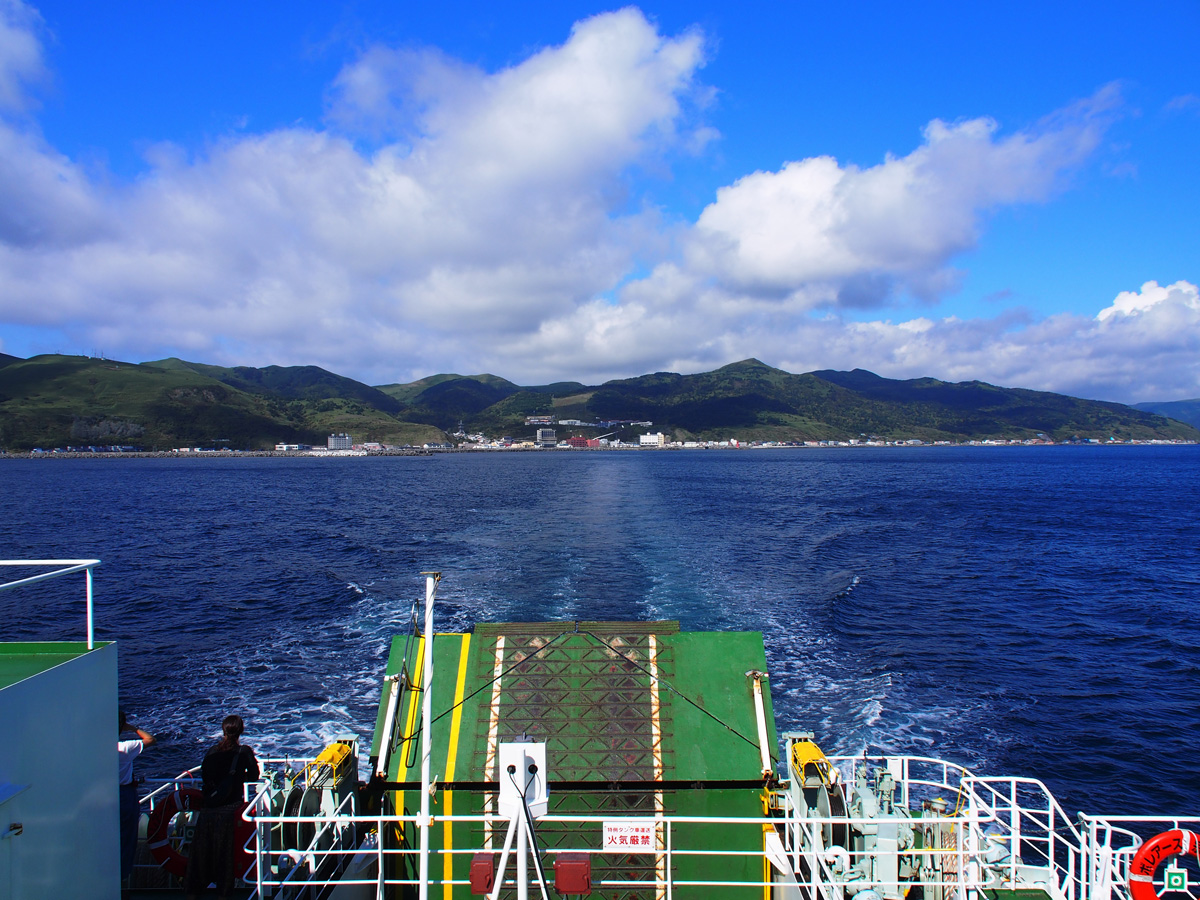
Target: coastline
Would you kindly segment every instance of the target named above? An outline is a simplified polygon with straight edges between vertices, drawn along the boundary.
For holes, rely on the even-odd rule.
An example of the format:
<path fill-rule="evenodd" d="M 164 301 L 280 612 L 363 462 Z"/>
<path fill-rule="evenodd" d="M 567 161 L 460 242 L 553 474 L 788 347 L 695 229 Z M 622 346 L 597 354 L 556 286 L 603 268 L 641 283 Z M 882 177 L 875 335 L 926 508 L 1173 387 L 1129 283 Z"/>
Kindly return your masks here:
<path fill-rule="evenodd" d="M 895 441 L 891 442 L 811 442 L 802 444 L 758 443 L 716 443 L 700 446 L 633 446 L 588 448 L 574 447 L 537 447 L 519 446 L 503 447 L 472 445 L 449 448 L 400 448 L 376 450 L 309 450 L 301 451 L 245 450 L 90 451 L 68 450 L 0 452 L 0 460 L 25 459 L 213 459 L 275 458 L 286 459 L 309 458 L 429 457 L 436 455 L 485 452 L 518 453 L 556 452 L 564 453 L 593 452 L 658 452 L 784 450 L 796 451 L 838 449 L 854 450 L 875 449 L 903 449 L 1052 447 L 1196 446 L 1196 441 L 1156 439 L 1120 441 L 1087 441 L 1005 440 L 995 439 L 952 442 Z"/>

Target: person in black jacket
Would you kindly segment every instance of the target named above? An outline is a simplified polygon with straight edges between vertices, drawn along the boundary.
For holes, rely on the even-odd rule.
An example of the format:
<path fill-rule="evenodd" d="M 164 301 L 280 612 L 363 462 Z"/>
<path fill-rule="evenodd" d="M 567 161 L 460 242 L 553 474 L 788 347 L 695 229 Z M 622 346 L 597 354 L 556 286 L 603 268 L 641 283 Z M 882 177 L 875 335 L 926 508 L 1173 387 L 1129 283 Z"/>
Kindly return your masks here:
<path fill-rule="evenodd" d="M 259 778 L 259 765 L 252 748 L 238 743 L 245 727 L 243 721 L 238 715 L 229 715 L 222 722 L 223 738 L 206 753 L 201 767 L 204 804 L 199 812 L 194 836 L 190 848 L 185 885 L 187 898 L 197 898 L 211 884 L 215 883 L 219 899 L 229 897 L 235 877 L 242 874 L 236 871 L 235 829 L 244 806 L 243 785 Z"/>

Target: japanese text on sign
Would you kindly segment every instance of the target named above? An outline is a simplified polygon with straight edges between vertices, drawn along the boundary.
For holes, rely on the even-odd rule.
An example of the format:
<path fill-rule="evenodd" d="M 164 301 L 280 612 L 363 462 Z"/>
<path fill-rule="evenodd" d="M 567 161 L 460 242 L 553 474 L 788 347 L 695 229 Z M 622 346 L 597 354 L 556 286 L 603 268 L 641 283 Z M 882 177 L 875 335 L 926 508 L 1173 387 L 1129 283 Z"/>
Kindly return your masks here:
<path fill-rule="evenodd" d="M 654 823 L 624 822 L 614 822 L 604 821 L 603 826 L 603 851 L 608 852 L 653 852 L 656 848 Z"/>

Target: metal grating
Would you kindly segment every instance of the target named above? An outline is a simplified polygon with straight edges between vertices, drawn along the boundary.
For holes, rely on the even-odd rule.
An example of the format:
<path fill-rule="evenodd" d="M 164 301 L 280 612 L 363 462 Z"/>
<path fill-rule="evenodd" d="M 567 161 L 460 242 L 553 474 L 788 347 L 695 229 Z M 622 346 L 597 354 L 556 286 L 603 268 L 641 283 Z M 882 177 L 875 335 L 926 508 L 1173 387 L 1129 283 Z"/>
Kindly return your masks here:
<path fill-rule="evenodd" d="M 656 803 L 655 793 L 623 793 L 553 792 L 554 781 L 653 782 L 656 777 L 655 751 L 660 777 L 669 777 L 673 769 L 669 703 L 660 706 L 657 747 L 652 719 L 650 634 L 677 632 L 677 623 L 579 623 L 578 633 L 549 628 L 545 622 L 529 626 L 515 624 L 476 629 L 476 638 L 484 638 L 477 659 L 478 677 L 490 680 L 498 663 L 504 671 L 497 710 L 481 703 L 477 733 L 490 736 L 484 745 L 475 747 L 473 771 L 487 780 L 498 778 L 496 770 L 488 771 L 489 749 L 494 753 L 494 742 L 523 739 L 546 742 L 552 790 L 551 811 L 559 814 L 592 813 L 620 815 L 654 815 Z M 655 854 L 597 854 L 593 855 L 593 880 L 619 879 L 649 882 L 650 888 L 605 893 L 605 897 L 654 897 Z M 564 823 L 543 823 L 538 836 L 545 849 L 582 847 L 599 851 L 601 834 Z M 660 679 L 670 680 L 674 672 L 672 652 L 659 642 L 655 662 Z M 670 812 L 669 795 L 657 794 L 660 809 Z M 499 637 L 504 636 L 502 660 L 495 659 Z"/>
<path fill-rule="evenodd" d="M 582 632 L 554 641 L 558 634 L 505 631 L 502 666 L 507 672 L 501 680 L 500 706 L 496 718 L 496 732 L 488 741 L 530 740 L 546 742 L 552 781 L 654 781 L 654 732 L 651 721 L 649 633 L 610 633 L 602 636 L 604 643 Z M 672 772 L 670 710 L 665 704 L 660 713 L 662 772 Z M 496 637 L 490 636 L 477 655 L 478 679 L 490 680 L 495 663 Z M 485 780 L 498 778 L 496 771 L 486 772 L 488 746 L 475 746 L 473 772 Z M 660 645 L 656 663 L 660 677 L 669 681 L 673 673 L 671 652 Z M 478 705 L 478 734 L 488 736 L 493 710 L 487 703 Z"/>

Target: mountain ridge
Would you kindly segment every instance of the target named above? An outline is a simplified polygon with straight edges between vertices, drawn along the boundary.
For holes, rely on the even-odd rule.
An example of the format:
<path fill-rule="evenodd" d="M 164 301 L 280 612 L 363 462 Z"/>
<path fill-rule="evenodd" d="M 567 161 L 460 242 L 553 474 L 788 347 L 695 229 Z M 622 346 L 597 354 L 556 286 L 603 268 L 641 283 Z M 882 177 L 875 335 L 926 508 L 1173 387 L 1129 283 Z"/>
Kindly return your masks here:
<path fill-rule="evenodd" d="M 1185 423 L 1200 429 L 1200 398 L 1187 400 L 1154 402 L 1154 401 L 1131 404 L 1136 409 L 1159 414 Z"/>
<path fill-rule="evenodd" d="M 793 374 L 750 358 L 696 374 L 659 372 L 592 385 L 573 381 L 525 387 L 495 375 L 436 374 L 407 384 L 370 386 L 315 366 L 224 367 L 172 358 L 144 363 L 49 355 L 28 359 L 0 356 L 0 448 L 102 444 L 148 446 L 211 445 L 264 450 L 277 442 L 323 444 L 329 433 L 349 432 L 358 440 L 394 444 L 437 442 L 458 428 L 495 437 L 531 438 L 536 426 L 524 424 L 531 416 L 585 423 L 567 427 L 581 436 L 611 435 L 635 441 L 645 422 L 679 440 L 737 439 L 786 441 L 876 438 L 956 441 L 997 438 L 1200 440 L 1200 429 L 1151 410 L 975 381 L 952 383 L 932 378 L 888 379 L 864 369 Z"/>

